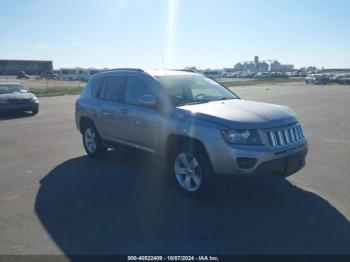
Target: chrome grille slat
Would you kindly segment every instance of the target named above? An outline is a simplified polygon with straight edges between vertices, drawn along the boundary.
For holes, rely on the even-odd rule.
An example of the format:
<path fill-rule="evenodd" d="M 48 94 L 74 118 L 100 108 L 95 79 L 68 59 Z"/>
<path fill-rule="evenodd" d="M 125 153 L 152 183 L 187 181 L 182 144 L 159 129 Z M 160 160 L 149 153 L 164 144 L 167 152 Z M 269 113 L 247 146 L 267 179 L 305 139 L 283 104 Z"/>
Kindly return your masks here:
<path fill-rule="evenodd" d="M 282 128 L 278 128 L 266 131 L 265 134 L 268 144 L 272 147 L 282 147 L 294 144 L 300 142 L 304 137 L 302 130 L 300 125 L 296 125 Z"/>
<path fill-rule="evenodd" d="M 280 129 L 278 132 L 278 136 L 280 141 L 280 145 L 284 145 L 285 144 L 282 136 L 282 132 Z"/>
<path fill-rule="evenodd" d="M 272 142 L 272 146 L 275 147 L 277 144 L 276 139 L 274 133 L 275 132 L 270 132 L 270 137 Z"/>
<path fill-rule="evenodd" d="M 295 127 L 294 130 L 296 134 L 296 135 L 298 142 L 301 138 L 298 127 Z"/>
<path fill-rule="evenodd" d="M 295 141 L 294 135 L 292 131 L 292 129 L 288 129 L 289 135 L 290 133 L 291 143 L 294 143 Z"/>
<path fill-rule="evenodd" d="M 291 131 L 293 135 L 294 141 L 295 142 L 298 140 L 296 136 L 294 128 L 291 128 Z"/>
<path fill-rule="evenodd" d="M 290 142 L 289 135 L 288 137 L 288 132 L 285 130 L 283 130 L 283 133 L 285 138 L 286 144 L 289 144 Z"/>

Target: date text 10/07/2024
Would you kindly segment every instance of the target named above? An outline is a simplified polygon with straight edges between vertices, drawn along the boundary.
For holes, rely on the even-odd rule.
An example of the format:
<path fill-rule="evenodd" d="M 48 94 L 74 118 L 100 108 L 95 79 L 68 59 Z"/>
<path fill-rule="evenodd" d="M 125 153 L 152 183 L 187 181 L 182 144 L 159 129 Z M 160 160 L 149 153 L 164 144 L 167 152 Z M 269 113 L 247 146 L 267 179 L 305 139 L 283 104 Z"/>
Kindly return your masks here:
<path fill-rule="evenodd" d="M 129 256 L 127 257 L 128 261 L 220 261 L 219 257 L 215 256 Z"/>

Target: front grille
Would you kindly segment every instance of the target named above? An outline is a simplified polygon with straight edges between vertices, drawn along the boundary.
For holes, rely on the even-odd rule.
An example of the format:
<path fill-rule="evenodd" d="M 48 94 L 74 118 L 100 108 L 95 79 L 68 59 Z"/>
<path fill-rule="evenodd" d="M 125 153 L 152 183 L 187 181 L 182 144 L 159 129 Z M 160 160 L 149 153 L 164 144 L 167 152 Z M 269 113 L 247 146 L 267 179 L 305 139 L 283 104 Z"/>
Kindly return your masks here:
<path fill-rule="evenodd" d="M 295 144 L 303 140 L 304 136 L 301 126 L 298 123 L 297 125 L 279 128 L 274 129 L 266 131 L 265 133 L 268 143 L 271 147 L 282 147 Z"/>
<path fill-rule="evenodd" d="M 11 104 L 20 104 L 29 103 L 31 99 L 8 99 L 8 102 Z"/>

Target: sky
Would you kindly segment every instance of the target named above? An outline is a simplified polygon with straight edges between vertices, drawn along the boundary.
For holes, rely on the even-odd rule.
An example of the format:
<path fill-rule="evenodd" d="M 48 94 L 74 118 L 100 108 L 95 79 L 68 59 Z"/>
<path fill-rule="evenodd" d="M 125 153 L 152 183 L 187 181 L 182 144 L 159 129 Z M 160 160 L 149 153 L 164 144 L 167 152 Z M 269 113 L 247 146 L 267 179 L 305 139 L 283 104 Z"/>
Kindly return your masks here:
<path fill-rule="evenodd" d="M 30 59 L 53 60 L 54 68 L 75 67 L 113 68 L 122 67 L 155 68 L 182 68 L 188 66 L 195 66 L 203 69 L 233 67 L 235 63 L 242 61 L 251 61 L 256 54 L 261 59 L 276 59 L 285 64 L 294 64 L 297 68 L 305 66 L 313 66 L 329 68 L 342 67 L 350 68 L 350 1 L 346 0 L 192 0 L 16 0 L 0 0 L 0 59 Z"/>

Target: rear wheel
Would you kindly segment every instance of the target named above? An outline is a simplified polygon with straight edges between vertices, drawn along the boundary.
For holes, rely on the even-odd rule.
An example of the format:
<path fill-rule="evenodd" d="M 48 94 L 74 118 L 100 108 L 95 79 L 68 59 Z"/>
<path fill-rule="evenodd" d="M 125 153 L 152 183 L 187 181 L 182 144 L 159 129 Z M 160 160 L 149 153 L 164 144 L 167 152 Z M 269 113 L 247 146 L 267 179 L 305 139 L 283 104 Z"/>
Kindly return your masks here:
<path fill-rule="evenodd" d="M 95 158 L 99 158 L 104 156 L 107 150 L 100 137 L 94 125 L 90 123 L 85 126 L 85 127 L 83 131 L 83 142 L 85 150 L 90 157 Z"/>
<path fill-rule="evenodd" d="M 173 155 L 170 161 L 170 167 L 172 170 L 172 174 L 176 183 L 178 188 L 184 193 L 192 197 L 201 197 L 206 195 L 213 187 L 213 174 L 210 162 L 205 151 L 201 147 L 197 146 L 192 147 L 188 146 L 180 146 Z"/>

